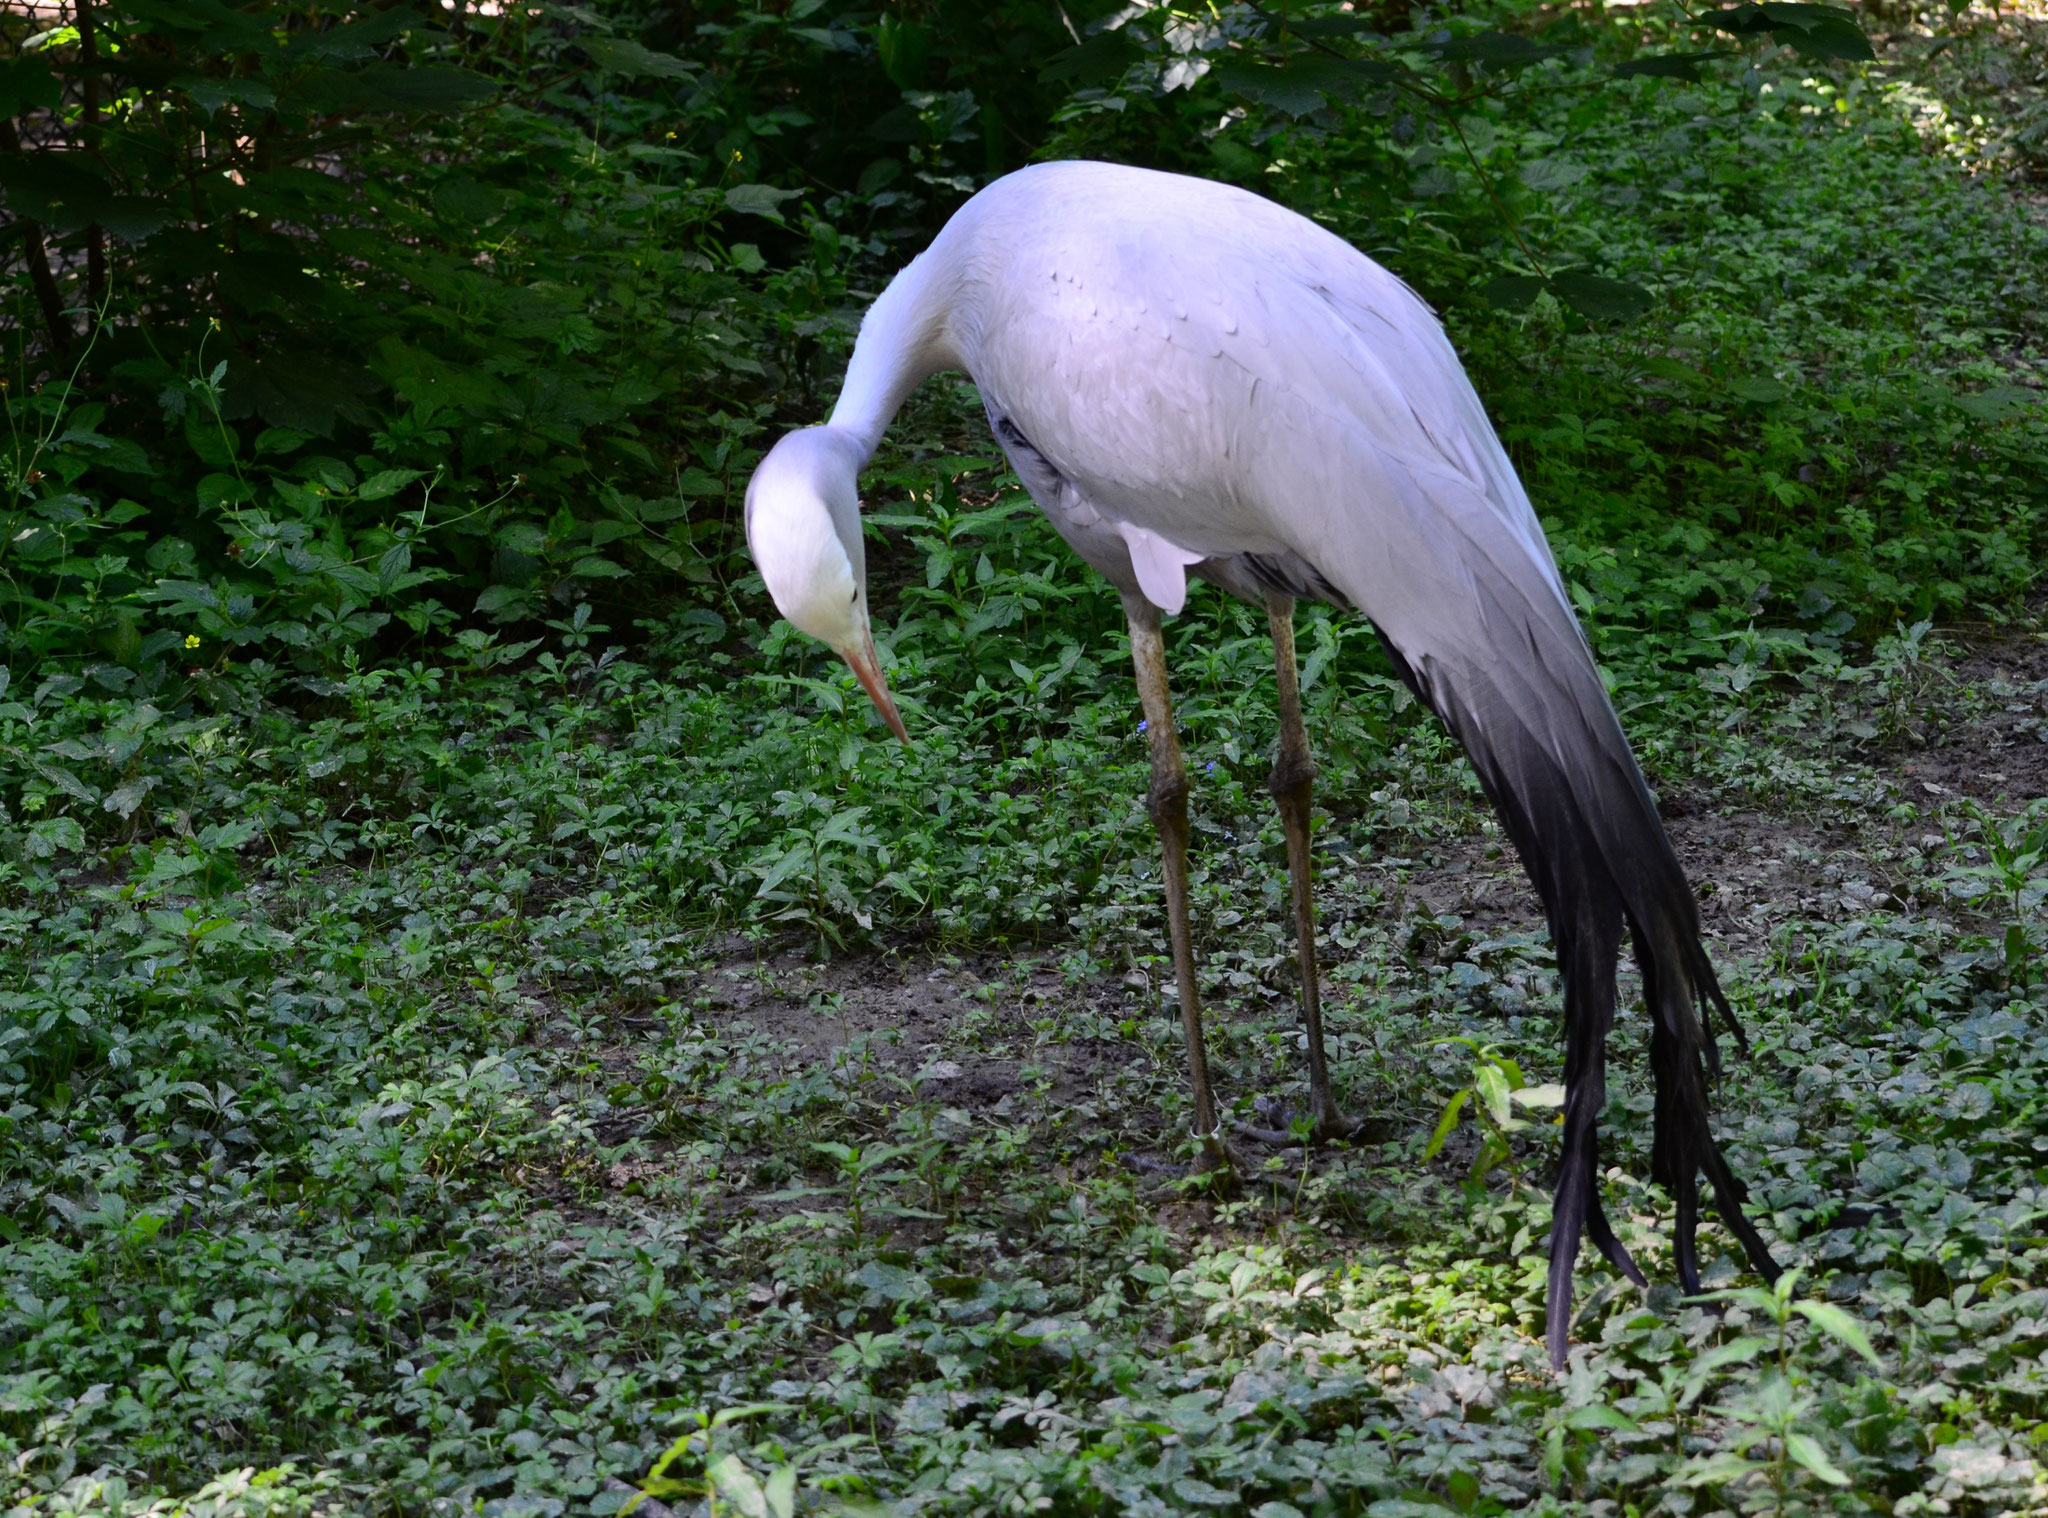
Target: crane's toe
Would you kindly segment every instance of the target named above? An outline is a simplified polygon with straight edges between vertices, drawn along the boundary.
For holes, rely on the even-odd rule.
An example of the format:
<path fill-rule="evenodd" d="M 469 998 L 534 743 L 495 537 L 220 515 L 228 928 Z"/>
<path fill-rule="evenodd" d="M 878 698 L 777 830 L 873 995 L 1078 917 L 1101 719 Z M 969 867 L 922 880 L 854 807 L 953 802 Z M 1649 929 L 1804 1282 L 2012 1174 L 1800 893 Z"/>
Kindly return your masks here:
<path fill-rule="evenodd" d="M 1183 1167 L 1147 1156 L 1126 1154 L 1121 1158 L 1124 1166 L 1135 1173 L 1157 1175 L 1183 1179 L 1194 1177 L 1206 1177 L 1209 1190 L 1222 1197 L 1236 1196 L 1241 1190 L 1239 1163 L 1219 1129 L 1206 1135 L 1195 1134 L 1199 1146 L 1194 1164 Z"/>
<path fill-rule="evenodd" d="M 1243 1138 L 1258 1143 L 1277 1146 L 1320 1145 L 1353 1139 L 1366 1127 L 1365 1121 L 1347 1118 L 1330 1102 L 1314 1102 L 1305 1110 L 1287 1106 L 1274 1096 L 1260 1096 L 1254 1099 L 1253 1108 L 1257 1122 L 1235 1124 L 1236 1131 Z"/>

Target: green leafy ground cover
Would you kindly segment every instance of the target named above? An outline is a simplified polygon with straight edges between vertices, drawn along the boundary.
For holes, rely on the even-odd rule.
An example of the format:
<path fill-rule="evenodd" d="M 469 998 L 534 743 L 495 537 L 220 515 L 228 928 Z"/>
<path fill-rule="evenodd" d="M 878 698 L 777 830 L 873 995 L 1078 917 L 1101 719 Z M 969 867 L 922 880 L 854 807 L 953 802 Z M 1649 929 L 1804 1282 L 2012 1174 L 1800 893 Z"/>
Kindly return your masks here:
<path fill-rule="evenodd" d="M 535 73 L 408 180 L 373 132 L 336 146 L 384 165 L 394 261 L 364 279 L 406 332 L 437 330 L 465 400 L 424 404 L 395 368 L 328 432 L 247 414 L 198 325 L 168 367 L 15 384 L 9 682 L 0 692 L 0 1444 L 18 1513 L 609 1512 L 661 1457 L 674 1510 L 1189 1513 L 1996 1512 L 2045 1504 L 2048 841 L 2048 658 L 2028 606 L 2042 544 L 2041 229 L 1985 166 L 2028 161 L 2025 111 L 1971 124 L 1988 65 L 2027 54 L 1987 17 L 1905 25 L 1875 67 L 1764 57 L 1590 90 L 1561 53 L 1444 116 L 1374 97 L 1295 113 L 1209 82 L 1148 86 L 1177 12 L 1117 55 L 1126 71 L 1000 95 L 1001 27 L 943 63 L 947 16 L 838 23 L 816 5 L 725 17 L 695 39 L 626 24 L 487 42 Z M 1441 304 L 1537 499 L 1694 878 L 1754 1052 L 1721 1089 L 1728 1138 L 1794 1282 L 1762 1294 L 1710 1229 L 1712 1302 L 1636 1290 L 1586 1261 L 1571 1373 L 1553 1381 L 1539 1349 L 1549 1139 L 1536 1089 L 1555 1075 L 1555 977 L 1537 913 L 1467 774 L 1351 621 L 1304 616 L 1304 685 L 1321 762 L 1322 945 L 1341 1096 L 1374 1124 L 1347 1149 L 1248 1156 L 1244 1195 L 1216 1198 L 1170 1177 L 1186 1115 L 1133 696 L 1113 598 L 1076 571 L 981 439 L 971 391 L 941 381 L 908 412 L 868 491 L 885 645 L 916 747 L 888 743 L 848 677 L 770 617 L 729 537 L 733 495 L 768 427 L 816 414 L 857 297 L 1013 134 L 1252 179 L 1386 258 Z M 1173 629 L 1179 712 L 1197 784 L 1196 903 L 1220 1084 L 1240 1115 L 1299 1084 L 1280 843 L 1262 787 L 1272 729 L 1262 626 L 1202 591 Z M 1648 1100 L 1624 1015 L 1609 1119 L 1610 1209 L 1654 1280 L 1669 1281 L 1665 1198 L 1646 1184 Z M 680 329 L 671 391 L 575 418 L 538 391 L 644 372 Z M 1653 303 L 1625 324 L 1495 281 L 1626 279 Z M 856 63 L 871 70 L 833 111 L 903 111 L 856 153 L 845 122 L 773 117 Z M 809 201 L 708 167 L 836 141 Z M 697 70 L 686 97 L 605 87 L 604 57 L 672 79 L 605 40 L 638 38 Z M 1661 22 L 1540 36 L 1614 56 L 1684 40 Z M 619 294 L 660 206 L 669 258 Z"/>

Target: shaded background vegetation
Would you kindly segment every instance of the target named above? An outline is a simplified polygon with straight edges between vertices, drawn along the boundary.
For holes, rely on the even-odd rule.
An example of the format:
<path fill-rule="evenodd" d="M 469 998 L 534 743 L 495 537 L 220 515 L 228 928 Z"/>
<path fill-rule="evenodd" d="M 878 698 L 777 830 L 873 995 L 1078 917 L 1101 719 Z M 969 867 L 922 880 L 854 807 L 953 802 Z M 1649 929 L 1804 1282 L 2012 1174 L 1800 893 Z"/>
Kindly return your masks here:
<path fill-rule="evenodd" d="M 2040 677 L 1951 682 L 1935 653 L 1945 630 L 2025 625 L 2043 544 L 2041 19 L 2030 12 L 1557 6 L 658 5 L 495 7 L 77 0 L 0 17 L 6 446 L 0 453 L 0 1442 L 22 1512 L 132 1511 L 236 1469 L 194 1511 L 605 1511 L 692 1420 L 773 1402 L 697 1435 L 670 1472 L 748 1512 L 891 1501 L 912 1510 L 1419 1514 L 1524 1509 L 1959 1511 L 2040 1501 L 2042 955 L 2048 824 L 2032 791 L 1963 793 L 1902 774 L 1986 713 L 2039 747 Z M 897 427 L 867 486 L 881 637 L 919 747 L 888 744 L 849 678 L 775 621 L 737 539 L 740 490 L 764 443 L 827 407 L 866 300 L 976 186 L 1025 161 L 1103 156 L 1244 182 L 1326 223 L 1413 283 L 1443 314 L 1535 498 L 1653 780 L 1676 804 L 1798 839 L 1823 815 L 1861 840 L 1824 897 L 1764 901 L 1719 947 L 1764 1055 L 1728 1100 L 1736 1147 L 1782 1249 L 1851 1326 L 1758 1297 L 1728 1313 L 1592 1287 L 1572 1382 L 1535 1376 L 1547 1133 L 1499 1126 L 1427 1166 L 1422 1151 L 1447 1095 L 1550 1069 L 1555 980 L 1537 921 L 1480 923 L 1428 903 L 1445 878 L 1508 871 L 1468 774 L 1349 621 L 1304 614 L 1304 681 L 1319 750 L 1339 1078 L 1391 1133 L 1218 1208 L 1120 1168 L 1181 1121 L 1135 714 L 1113 597 L 1075 568 L 992 454 L 968 385 L 934 382 Z M 1221 1075 L 1235 1102 L 1291 1078 L 1285 922 L 1262 784 L 1271 729 L 1260 624 L 1202 590 L 1173 630 L 1180 715 L 1201 781 L 1197 879 Z M 954 1044 L 900 1051 L 829 968 L 848 952 L 969 979 Z M 919 1072 L 938 1053 L 1019 1064 L 1014 1100 L 957 1106 Z M 809 1062 L 735 1010 L 745 983 L 845 1040 Z M 1625 1071 L 1608 1117 L 1616 1165 L 1643 1174 L 1645 1107 Z M 1616 1176 L 1636 1253 L 1656 1264 L 1656 1192 Z"/>

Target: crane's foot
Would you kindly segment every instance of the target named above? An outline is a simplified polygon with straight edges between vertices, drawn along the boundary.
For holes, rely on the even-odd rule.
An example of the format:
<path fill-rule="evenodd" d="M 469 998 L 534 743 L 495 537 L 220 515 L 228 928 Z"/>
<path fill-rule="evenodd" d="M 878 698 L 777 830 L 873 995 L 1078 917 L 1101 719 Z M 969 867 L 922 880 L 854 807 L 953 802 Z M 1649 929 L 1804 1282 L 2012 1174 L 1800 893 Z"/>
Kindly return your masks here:
<path fill-rule="evenodd" d="M 1352 1139 L 1366 1126 L 1364 1120 L 1346 1119 L 1331 1101 L 1312 1102 L 1305 1113 L 1282 1105 L 1275 1097 L 1262 1096 L 1254 1099 L 1254 1113 L 1261 1123 L 1235 1125 L 1238 1134 L 1249 1141 L 1276 1146 L 1322 1145 Z"/>
<path fill-rule="evenodd" d="M 1240 1189 L 1240 1178 L 1236 1160 L 1224 1139 L 1220 1125 L 1209 1133 L 1193 1135 L 1201 1146 L 1190 1174 L 1206 1178 L 1210 1191 L 1223 1196 L 1235 1196 Z"/>
<path fill-rule="evenodd" d="M 1224 1139 L 1220 1128 L 1205 1135 L 1198 1133 L 1193 1135 L 1200 1146 L 1193 1164 L 1184 1167 L 1143 1156 L 1126 1155 L 1123 1159 L 1125 1167 L 1135 1172 L 1183 1180 L 1201 1179 L 1212 1194 L 1224 1197 L 1235 1197 L 1242 1190 L 1238 1163 Z"/>

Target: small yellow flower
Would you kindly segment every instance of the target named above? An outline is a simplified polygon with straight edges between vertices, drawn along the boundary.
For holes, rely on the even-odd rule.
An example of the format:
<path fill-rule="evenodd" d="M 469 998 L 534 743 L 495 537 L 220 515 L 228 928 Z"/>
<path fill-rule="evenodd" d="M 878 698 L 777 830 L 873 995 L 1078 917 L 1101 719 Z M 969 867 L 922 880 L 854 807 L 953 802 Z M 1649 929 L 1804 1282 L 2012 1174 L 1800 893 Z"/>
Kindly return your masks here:
<path fill-rule="evenodd" d="M 184 641 L 184 646 L 189 650 L 195 650 L 201 646 L 202 640 L 198 634 L 188 634 Z"/>

